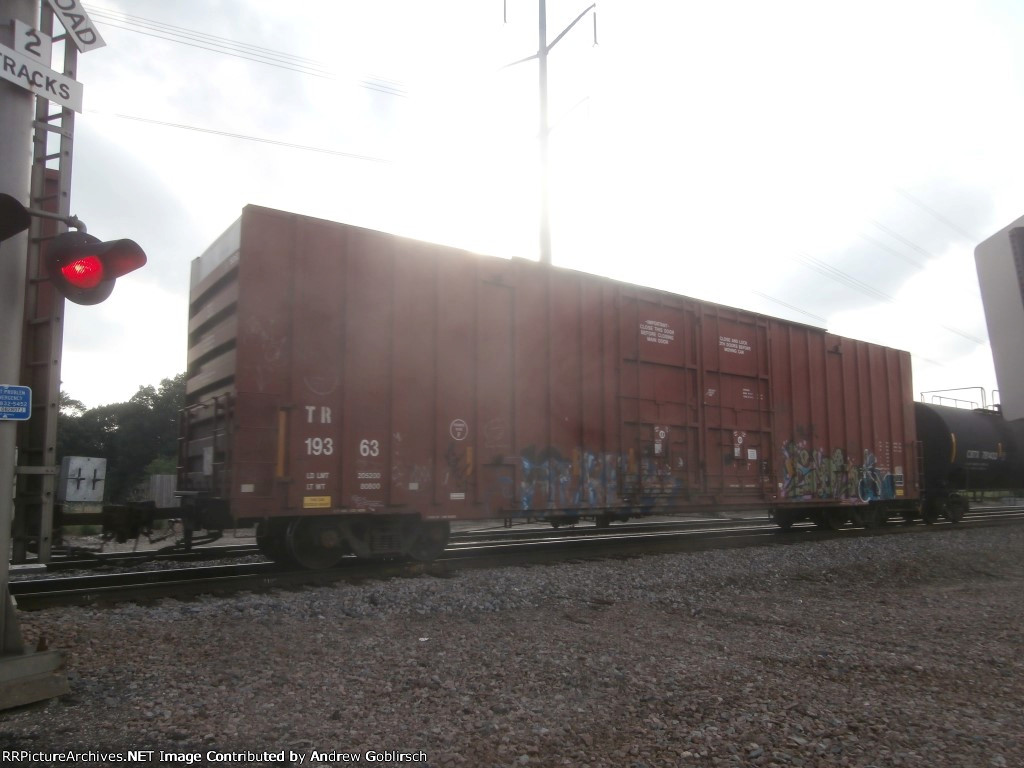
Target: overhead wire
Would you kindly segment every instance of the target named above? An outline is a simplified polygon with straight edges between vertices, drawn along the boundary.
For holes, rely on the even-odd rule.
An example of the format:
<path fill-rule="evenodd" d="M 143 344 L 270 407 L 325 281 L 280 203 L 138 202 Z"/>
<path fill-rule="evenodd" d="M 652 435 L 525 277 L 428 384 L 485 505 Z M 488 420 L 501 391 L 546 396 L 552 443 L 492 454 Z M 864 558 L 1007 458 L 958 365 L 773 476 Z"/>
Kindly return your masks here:
<path fill-rule="evenodd" d="M 827 324 L 827 319 L 818 315 L 812 313 L 764 293 L 753 289 L 752 293 L 760 297 L 779 305 L 802 314 L 823 324 Z"/>
<path fill-rule="evenodd" d="M 312 146 L 220 130 L 170 122 L 130 115 L 115 113 L 108 113 L 117 118 L 209 134 L 302 150 L 380 163 L 391 163 L 389 159 Z M 106 114 L 98 111 L 87 110 L 95 114 Z"/>
<path fill-rule="evenodd" d="M 316 77 L 337 80 L 338 76 L 313 59 L 296 55 L 146 18 L 90 5 L 85 7 L 98 23 L 176 43 Z M 307 151 L 380 163 L 390 163 L 389 159 L 238 133 L 132 115 L 113 113 L 116 118 L 180 129 Z M 397 96 L 407 95 L 400 83 L 379 78 L 361 81 L 360 86 Z M 93 110 L 86 110 L 94 114 L 104 114 Z"/>
<path fill-rule="evenodd" d="M 946 217 L 939 213 L 905 190 L 895 186 L 896 191 L 907 200 L 922 209 L 960 235 L 970 242 L 975 243 L 980 242 L 982 238 L 979 238 L 967 232 Z"/>
<path fill-rule="evenodd" d="M 89 5 L 84 6 L 98 22 L 115 28 L 319 78 L 337 80 L 339 76 L 316 60 L 142 17 Z M 237 133 L 116 113 L 118 118 L 284 147 L 382 163 L 391 162 L 387 159 Z M 808 254 L 799 254 L 794 260 L 839 283 L 885 303 L 896 303 L 894 297 Z M 363 87 L 391 95 L 405 97 L 408 93 L 399 82 L 371 76 L 358 83 Z M 905 190 L 896 188 L 899 194 L 971 242 L 977 239 Z M 933 258 L 932 254 L 875 220 L 869 219 L 875 227 L 912 250 L 928 258 Z M 920 261 L 862 233 L 863 239 L 918 268 L 925 266 Z M 758 291 L 753 291 L 756 295 L 824 323 L 824 318 Z M 943 329 L 981 345 L 985 341 L 963 330 L 943 325 Z M 574 111 L 578 104 L 568 111 Z"/>
<path fill-rule="evenodd" d="M 889 228 L 872 218 L 868 220 L 877 228 L 914 251 L 930 259 L 935 257 L 930 252 L 903 237 Z"/>
<path fill-rule="evenodd" d="M 88 5 L 85 9 L 101 24 L 187 46 L 328 80 L 340 80 L 339 75 L 315 60 L 202 32 L 120 12 Z M 368 89 L 399 97 L 405 97 L 409 94 L 400 82 L 370 75 L 359 81 L 359 85 Z"/>
<path fill-rule="evenodd" d="M 851 288 L 877 300 L 891 304 L 898 304 L 897 300 L 890 295 L 852 276 L 845 272 L 807 254 L 801 252 L 794 260 L 847 287 Z M 943 324 L 938 324 L 938 327 L 979 345 L 984 344 L 986 341 L 964 330 Z"/>
<path fill-rule="evenodd" d="M 862 233 L 860 235 L 862 239 L 866 240 L 875 246 L 910 264 L 918 269 L 924 269 L 924 264 L 912 257 L 899 251 L 872 237 Z"/>

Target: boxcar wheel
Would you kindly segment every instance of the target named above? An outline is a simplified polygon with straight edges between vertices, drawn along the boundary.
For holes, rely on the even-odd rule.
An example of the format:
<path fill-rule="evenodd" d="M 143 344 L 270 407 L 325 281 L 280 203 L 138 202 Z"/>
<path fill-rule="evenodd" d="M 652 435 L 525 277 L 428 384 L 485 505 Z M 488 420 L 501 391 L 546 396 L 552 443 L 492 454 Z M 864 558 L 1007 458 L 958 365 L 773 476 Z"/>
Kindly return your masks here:
<path fill-rule="evenodd" d="M 288 554 L 298 565 L 311 570 L 321 570 L 333 567 L 339 563 L 346 551 L 344 539 L 336 521 L 330 518 L 300 517 L 289 521 L 285 538 L 285 543 Z"/>
<path fill-rule="evenodd" d="M 774 513 L 774 523 L 783 531 L 789 531 L 792 527 L 795 521 L 795 515 L 787 511 L 778 511 Z"/>
<path fill-rule="evenodd" d="M 412 559 L 422 562 L 427 562 L 437 559 L 444 551 L 448 544 L 450 537 L 450 524 L 445 521 L 419 522 L 419 531 L 408 546 L 407 553 Z"/>
<path fill-rule="evenodd" d="M 887 520 L 887 514 L 882 508 L 869 508 L 859 513 L 860 523 L 865 529 L 874 529 L 882 526 Z"/>
<path fill-rule="evenodd" d="M 837 531 L 843 528 L 849 520 L 849 515 L 846 511 L 839 509 L 827 509 L 816 512 L 812 518 L 816 526 L 826 530 Z"/>
<path fill-rule="evenodd" d="M 294 562 L 289 556 L 285 543 L 287 521 L 276 519 L 274 520 L 264 520 L 259 522 L 256 527 L 256 542 L 261 554 L 274 561 L 281 564 L 293 564 Z"/>

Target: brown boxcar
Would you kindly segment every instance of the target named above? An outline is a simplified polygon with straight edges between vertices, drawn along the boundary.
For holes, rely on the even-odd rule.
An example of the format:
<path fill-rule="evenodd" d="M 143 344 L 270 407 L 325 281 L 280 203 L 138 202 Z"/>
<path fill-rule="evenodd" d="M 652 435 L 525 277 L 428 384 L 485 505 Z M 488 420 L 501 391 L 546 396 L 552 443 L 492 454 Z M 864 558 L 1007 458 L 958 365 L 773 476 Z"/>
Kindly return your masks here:
<path fill-rule="evenodd" d="M 269 553 L 313 566 L 331 564 L 347 550 L 362 555 L 402 552 L 425 558 L 436 556 L 448 538 L 448 521 L 483 518 L 611 521 L 637 515 L 745 507 L 771 510 L 784 528 L 803 515 L 833 525 L 857 513 L 868 522 L 918 499 L 918 467 L 909 354 L 769 317 L 525 260 L 488 257 L 337 223 L 252 206 L 193 266 L 189 321 L 188 377 L 179 484 L 202 516 L 261 522 L 260 537 Z"/>

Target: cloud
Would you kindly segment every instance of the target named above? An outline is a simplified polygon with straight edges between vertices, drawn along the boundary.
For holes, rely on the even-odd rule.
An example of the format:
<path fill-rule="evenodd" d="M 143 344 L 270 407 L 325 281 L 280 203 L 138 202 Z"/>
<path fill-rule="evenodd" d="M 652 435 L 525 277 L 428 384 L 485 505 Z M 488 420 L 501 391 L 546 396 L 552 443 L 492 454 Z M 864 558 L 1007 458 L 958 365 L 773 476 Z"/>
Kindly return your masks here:
<path fill-rule="evenodd" d="M 850 7 L 811 1 L 704 3 L 601 2 L 598 47 L 587 22 L 576 27 L 553 49 L 550 64 L 552 226 L 556 264 L 806 322 L 915 352 L 915 376 L 929 385 L 994 384 L 972 258 L 973 245 L 1024 210 L 1020 94 L 1022 13 L 998 3 L 867 2 Z M 109 46 L 81 57 L 87 111 L 77 122 L 73 208 L 101 237 L 129 236 L 141 243 L 152 260 L 105 304 L 69 316 L 64 372 L 71 393 L 92 405 L 182 370 L 188 264 L 239 215 L 244 204 L 255 203 L 506 256 L 536 256 L 538 206 L 536 62 L 501 68 L 537 51 L 535 3 L 509 3 L 509 22 L 488 2 L 311 2 L 300 13 L 280 3 L 230 1 L 170 4 L 137 0 L 95 15 Z M 104 344 L 120 390 L 82 391 L 96 379 L 92 356 Z M 586 4 L 549 0 L 549 37 L 556 35 Z M 151 348 L 127 323 L 150 327 Z M 79 322 L 101 332 L 80 334 Z"/>

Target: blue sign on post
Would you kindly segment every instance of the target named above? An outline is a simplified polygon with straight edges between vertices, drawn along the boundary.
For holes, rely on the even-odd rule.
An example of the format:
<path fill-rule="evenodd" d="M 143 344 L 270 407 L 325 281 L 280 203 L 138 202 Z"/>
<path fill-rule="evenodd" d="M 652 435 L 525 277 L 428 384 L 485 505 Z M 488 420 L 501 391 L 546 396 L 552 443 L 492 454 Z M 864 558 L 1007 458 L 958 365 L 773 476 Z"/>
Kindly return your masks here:
<path fill-rule="evenodd" d="M 28 386 L 8 385 L 0 385 L 0 421 L 24 421 L 29 419 L 31 414 L 31 390 Z"/>

